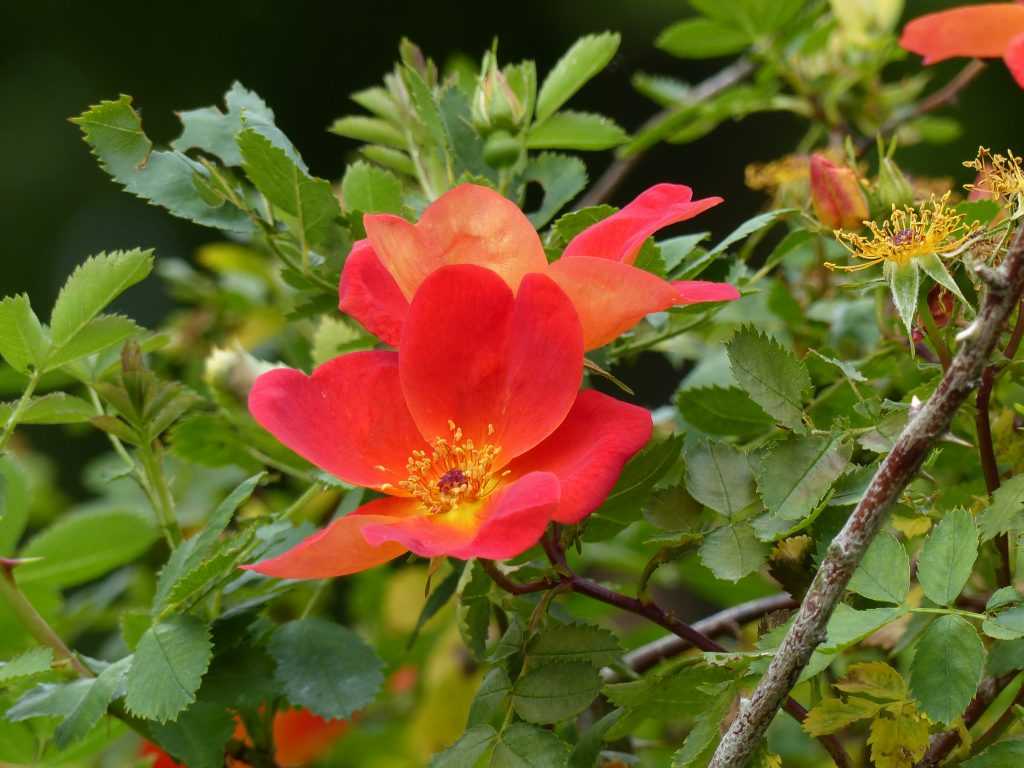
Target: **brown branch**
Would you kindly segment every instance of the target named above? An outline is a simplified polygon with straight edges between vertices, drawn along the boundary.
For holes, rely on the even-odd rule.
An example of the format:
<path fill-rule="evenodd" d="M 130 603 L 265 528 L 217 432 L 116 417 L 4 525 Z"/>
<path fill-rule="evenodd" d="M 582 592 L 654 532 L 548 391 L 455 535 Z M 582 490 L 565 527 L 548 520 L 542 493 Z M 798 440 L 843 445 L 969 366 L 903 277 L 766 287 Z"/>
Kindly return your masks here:
<path fill-rule="evenodd" d="M 998 269 L 975 267 L 979 275 L 989 286 L 976 320 L 958 337 L 960 348 L 932 396 L 905 428 L 889 455 L 885 458 L 864 495 L 838 535 L 834 538 L 791 626 L 763 678 L 722 739 L 708 768 L 738 768 L 746 763 L 818 645 L 825 639 L 826 625 L 865 552 L 884 521 L 886 514 L 915 475 L 937 441 L 945 434 L 954 415 L 974 389 L 1012 311 L 1024 290 L 1024 240 L 1020 229 L 1004 261 Z"/>
<path fill-rule="evenodd" d="M 660 111 L 646 121 L 638 130 L 638 134 L 651 128 L 681 109 L 687 108 L 708 99 L 748 76 L 753 70 L 754 64 L 746 58 L 741 58 L 698 84 L 692 89 L 686 102 Z M 627 154 L 619 154 L 580 201 L 577 207 L 582 208 L 593 206 L 607 201 L 622 181 L 636 166 L 643 155 L 640 149 Z"/>
<path fill-rule="evenodd" d="M 1015 678 L 1016 673 L 1011 673 L 998 678 L 987 678 L 980 684 L 975 696 L 965 711 L 963 717 L 965 729 L 974 725 L 1006 686 Z M 960 733 L 956 730 L 951 730 L 933 736 L 930 742 L 929 747 L 923 758 L 913 768 L 935 768 L 961 741 Z"/>
<path fill-rule="evenodd" d="M 563 550 L 558 541 L 558 532 L 555 528 L 549 536 L 545 536 L 542 541 L 546 554 L 560 576 L 563 584 L 573 591 L 645 618 L 668 630 L 695 647 L 708 652 L 722 652 L 727 650 L 711 638 L 652 602 L 639 600 L 609 589 L 591 580 L 574 573 L 568 564 Z M 850 768 L 850 761 L 837 737 L 828 735 L 819 737 L 820 742 L 832 758 L 838 768 Z M 781 707 L 800 723 L 807 717 L 807 710 L 792 698 L 786 697 Z"/>
<path fill-rule="evenodd" d="M 946 84 L 919 102 L 914 107 L 892 117 L 879 128 L 878 135 L 887 136 L 907 122 L 937 109 L 955 102 L 961 92 L 980 75 L 986 66 L 985 62 L 973 58 Z M 858 156 L 870 147 L 874 141 L 874 137 L 863 137 L 856 145 Z"/>

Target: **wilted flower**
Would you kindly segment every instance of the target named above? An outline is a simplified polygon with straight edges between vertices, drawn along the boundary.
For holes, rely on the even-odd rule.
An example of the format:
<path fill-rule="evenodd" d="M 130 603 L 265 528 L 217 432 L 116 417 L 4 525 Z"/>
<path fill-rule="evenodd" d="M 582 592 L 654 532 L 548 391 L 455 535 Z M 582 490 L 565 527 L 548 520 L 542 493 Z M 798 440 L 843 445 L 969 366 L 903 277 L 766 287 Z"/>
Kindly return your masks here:
<path fill-rule="evenodd" d="M 964 186 L 971 192 L 971 199 L 992 199 L 1011 207 L 1011 218 L 1017 219 L 1024 214 L 1024 171 L 1021 159 L 1008 150 L 1007 155 L 993 154 L 986 147 L 980 147 L 976 159 L 964 162 L 964 166 L 976 170 L 978 174 L 975 183 Z"/>
<path fill-rule="evenodd" d="M 745 183 L 751 190 L 776 190 L 784 186 L 798 182 L 806 181 L 810 173 L 810 158 L 806 155 L 793 154 L 765 163 L 753 163 L 746 166 L 745 171 Z"/>
<path fill-rule="evenodd" d="M 823 155 L 817 153 L 812 156 L 810 164 L 810 176 L 811 198 L 815 214 L 820 222 L 831 229 L 856 229 L 869 215 L 867 202 L 856 174 L 850 167 L 836 164 Z"/>
<path fill-rule="evenodd" d="M 948 193 L 940 198 L 934 198 L 920 207 L 893 208 L 889 219 L 880 226 L 874 222 L 868 222 L 870 237 L 843 230 L 836 232 L 836 237 L 861 263 L 843 265 L 827 262 L 826 266 L 832 270 L 859 271 L 883 262 L 905 265 L 919 258 L 954 254 L 973 236 L 976 225 L 964 226 L 964 215 L 955 213 L 947 206 L 949 197 Z"/>

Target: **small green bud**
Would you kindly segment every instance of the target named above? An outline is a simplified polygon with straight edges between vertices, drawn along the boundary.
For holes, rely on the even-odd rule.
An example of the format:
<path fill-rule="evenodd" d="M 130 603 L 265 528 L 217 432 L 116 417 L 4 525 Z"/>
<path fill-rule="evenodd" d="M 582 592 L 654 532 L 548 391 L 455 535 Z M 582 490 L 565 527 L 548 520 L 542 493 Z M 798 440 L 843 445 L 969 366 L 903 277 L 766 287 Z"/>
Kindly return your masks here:
<path fill-rule="evenodd" d="M 506 131 L 498 130 L 488 136 L 484 146 L 484 160 L 493 167 L 498 168 L 506 167 L 516 162 L 520 156 L 522 144 Z"/>
<path fill-rule="evenodd" d="M 877 186 L 877 193 L 879 202 L 887 211 L 894 205 L 898 207 L 913 204 L 913 190 L 910 183 L 894 161 L 887 157 L 883 157 L 880 162 Z"/>

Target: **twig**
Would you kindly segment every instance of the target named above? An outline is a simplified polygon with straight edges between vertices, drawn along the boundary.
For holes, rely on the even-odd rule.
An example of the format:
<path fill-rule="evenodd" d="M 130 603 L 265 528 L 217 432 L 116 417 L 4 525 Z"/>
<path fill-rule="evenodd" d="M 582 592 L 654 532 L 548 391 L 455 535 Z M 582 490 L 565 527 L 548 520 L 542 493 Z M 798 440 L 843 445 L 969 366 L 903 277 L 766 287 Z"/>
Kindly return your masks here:
<path fill-rule="evenodd" d="M 557 529 L 541 541 L 549 559 L 561 577 L 561 583 L 573 591 L 645 618 L 672 632 L 683 640 L 704 651 L 713 652 L 724 652 L 725 648 L 709 637 L 652 602 L 639 600 L 609 589 L 591 580 L 574 573 L 568 564 L 564 552 L 557 539 L 558 533 Z M 837 737 L 829 735 L 818 738 L 838 768 L 850 768 L 850 761 Z M 792 698 L 785 697 L 781 704 L 784 710 L 800 723 L 807 717 L 807 710 Z"/>
<path fill-rule="evenodd" d="M 977 722 L 1003 689 L 1014 679 L 1016 673 L 1011 673 L 998 678 L 987 678 L 980 684 L 975 696 L 964 712 L 963 719 L 965 728 L 969 728 Z M 954 729 L 933 736 L 924 756 L 913 768 L 935 768 L 961 741 L 960 731 Z"/>
<path fill-rule="evenodd" d="M 798 607 L 798 602 L 785 593 L 749 601 L 723 610 L 696 622 L 691 626 L 694 630 L 708 637 L 714 637 L 737 626 L 779 610 L 793 609 Z M 623 657 L 623 663 L 636 673 L 642 673 L 652 668 L 661 662 L 675 657 L 693 646 L 687 641 L 675 634 L 665 636 L 633 650 Z M 617 678 L 613 670 L 608 669 L 601 672 L 606 682 L 612 682 Z"/>
<path fill-rule="evenodd" d="M 660 111 L 646 121 L 638 130 L 638 134 L 646 131 L 682 108 L 688 108 L 717 94 L 748 76 L 754 70 L 754 65 L 749 59 L 741 58 L 694 86 L 686 102 Z M 636 166 L 643 155 L 641 149 L 627 154 L 620 154 L 596 181 L 578 204 L 579 208 L 594 206 L 608 200 L 622 181 Z"/>
<path fill-rule="evenodd" d="M 985 62 L 977 59 L 972 59 L 945 85 L 919 102 L 912 108 L 902 113 L 893 116 L 880 127 L 877 133 L 881 136 L 886 136 L 894 132 L 898 128 L 909 121 L 954 102 L 961 92 L 980 75 L 986 66 Z M 862 153 L 874 143 L 875 137 L 864 137 L 856 143 L 857 155 Z"/>
<path fill-rule="evenodd" d="M 830 546 L 790 628 L 761 681 L 720 742 L 708 768 L 738 768 L 746 763 L 817 646 L 825 639 L 826 626 L 849 581 L 888 512 L 915 475 L 936 442 L 945 434 L 953 417 L 977 384 L 982 370 L 993 351 L 1007 319 L 1024 291 L 1024 229 L 1019 230 L 997 276 L 982 276 L 989 284 L 980 312 L 972 325 L 958 336 L 960 348 L 933 395 L 907 425 L 889 455 L 885 458 L 860 502 Z"/>

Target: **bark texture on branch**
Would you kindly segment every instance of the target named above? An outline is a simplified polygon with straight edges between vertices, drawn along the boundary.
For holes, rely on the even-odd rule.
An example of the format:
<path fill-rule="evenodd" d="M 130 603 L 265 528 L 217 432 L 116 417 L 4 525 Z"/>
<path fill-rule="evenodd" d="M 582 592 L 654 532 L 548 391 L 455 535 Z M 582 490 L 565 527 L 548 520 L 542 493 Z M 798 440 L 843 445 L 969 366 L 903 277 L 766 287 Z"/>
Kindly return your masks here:
<path fill-rule="evenodd" d="M 839 534 L 833 540 L 788 632 L 752 696 L 742 703 L 738 714 L 716 751 L 708 768 L 738 768 L 745 765 L 816 648 L 825 638 L 826 626 L 849 581 L 888 512 L 920 468 L 935 442 L 945 434 L 954 415 L 978 384 L 982 371 L 1024 289 L 1024 228 L 1018 232 L 1006 258 L 997 270 L 979 265 L 976 272 L 989 287 L 975 322 L 958 337 L 961 343 L 956 355 L 932 396 L 906 426 L 889 455 L 885 458 L 860 502 Z"/>

